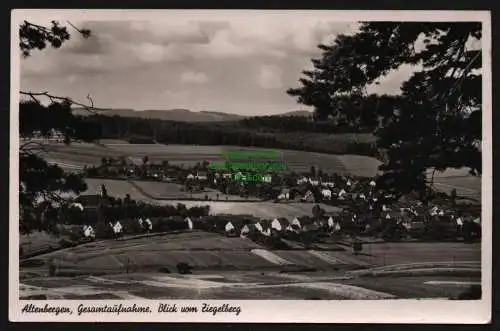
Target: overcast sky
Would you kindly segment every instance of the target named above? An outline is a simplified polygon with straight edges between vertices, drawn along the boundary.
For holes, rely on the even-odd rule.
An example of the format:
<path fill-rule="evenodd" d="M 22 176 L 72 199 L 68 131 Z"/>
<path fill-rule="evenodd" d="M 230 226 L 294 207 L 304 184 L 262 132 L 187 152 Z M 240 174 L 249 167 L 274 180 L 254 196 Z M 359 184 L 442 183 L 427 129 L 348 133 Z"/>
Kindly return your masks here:
<path fill-rule="evenodd" d="M 86 102 L 86 96 L 90 94 L 96 106 L 106 108 L 161 109 L 184 108 L 195 111 L 204 110 L 250 115 L 275 114 L 307 108 L 296 103 L 296 99 L 284 93 L 289 87 L 297 87 L 301 71 L 310 66 L 310 59 L 321 55 L 317 43 L 331 43 L 339 33 L 352 33 L 358 27 L 355 22 L 335 22 L 324 17 L 320 19 L 309 16 L 305 18 L 283 15 L 275 17 L 267 15 L 258 19 L 241 17 L 219 19 L 209 18 L 169 17 L 164 21 L 101 21 L 73 22 L 80 27 L 92 29 L 93 36 L 86 40 L 74 33 L 72 39 L 57 50 L 33 51 L 32 56 L 21 60 L 21 90 L 44 91 Z M 410 67 L 391 74 L 368 92 L 393 94 L 398 92 L 402 82 L 409 77 Z"/>

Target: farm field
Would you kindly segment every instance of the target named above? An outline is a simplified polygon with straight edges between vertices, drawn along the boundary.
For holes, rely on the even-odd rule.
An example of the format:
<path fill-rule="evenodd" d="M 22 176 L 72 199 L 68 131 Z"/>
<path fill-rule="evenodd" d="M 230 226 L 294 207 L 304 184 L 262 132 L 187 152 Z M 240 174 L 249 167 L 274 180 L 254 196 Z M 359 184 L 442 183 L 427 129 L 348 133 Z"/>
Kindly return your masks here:
<path fill-rule="evenodd" d="M 115 141 L 102 141 L 100 145 L 95 144 L 77 143 L 67 146 L 60 144 L 52 144 L 48 147 L 49 151 L 44 157 L 50 162 L 57 163 L 65 169 L 75 171 L 83 169 L 84 165 L 100 165 L 102 157 L 111 157 L 128 156 L 133 160 L 140 162 L 141 158 L 146 155 L 154 162 L 166 160 L 173 164 L 193 165 L 198 162 L 207 161 L 216 161 L 221 159 L 220 153 L 225 149 L 233 148 L 248 149 L 243 147 L 229 146 L 174 145 L 148 144 L 131 144 L 114 140 Z M 366 176 L 373 176 L 377 174 L 380 161 L 370 157 L 355 155 L 333 155 L 300 151 L 280 150 L 284 162 L 288 164 L 291 169 L 297 171 L 308 171 L 313 166 L 330 172 Z M 479 200 L 481 191 L 481 178 L 471 176 L 467 173 L 467 169 L 450 169 L 442 173 L 436 173 L 434 181 L 437 188 L 449 193 L 454 187 L 457 191 L 458 195 Z"/>
<path fill-rule="evenodd" d="M 455 298 L 471 285 L 480 284 L 480 279 L 476 277 L 446 277 L 438 276 L 388 277 L 345 279 L 334 274 L 286 274 L 275 272 L 239 272 L 219 272 L 215 274 L 176 275 L 154 274 L 136 274 L 97 276 L 70 278 L 63 277 L 26 279 L 22 281 L 20 288 L 21 299 L 43 299 L 89 300 L 172 299 L 182 299 L 197 300 L 201 299 L 230 300 L 309 300 L 313 299 L 326 300 L 350 300 L 437 298 Z M 251 282 L 244 279 L 253 276 Z"/>
<path fill-rule="evenodd" d="M 357 256 L 357 258 L 368 263 L 376 265 L 395 265 L 419 262 L 472 261 L 481 262 L 481 243 L 472 244 L 435 242 L 436 243 L 423 242 L 401 243 L 384 243 L 363 244 L 363 254 Z"/>
<path fill-rule="evenodd" d="M 219 194 L 219 199 L 222 200 L 228 199 L 229 200 L 236 200 L 245 201 L 245 198 L 237 195 L 230 195 L 223 194 L 215 190 L 206 187 L 203 192 L 198 192 L 192 193 L 181 191 L 182 185 L 174 183 L 157 182 L 147 181 L 141 181 L 133 180 L 132 185 L 141 190 L 146 195 L 154 199 L 199 199 L 204 200 L 206 195 L 209 199 L 216 200 L 217 198 L 217 194 Z"/>
<path fill-rule="evenodd" d="M 139 163 L 143 156 L 148 156 L 150 161 L 155 162 L 166 160 L 173 164 L 193 165 L 198 162 L 207 161 L 221 161 L 221 151 L 232 148 L 250 149 L 236 146 L 217 146 L 183 145 L 141 144 L 117 143 L 109 143 L 103 142 L 103 145 L 78 143 L 67 146 L 60 144 L 52 144 L 48 147 L 49 151 L 45 156 L 48 161 L 60 163 L 64 166 L 76 169 L 85 165 L 99 165 L 103 157 L 110 157 L 129 156 L 133 160 Z M 376 174 L 377 160 L 368 157 L 353 155 L 356 162 L 363 161 L 362 165 L 358 164 L 357 168 L 345 168 L 344 163 L 351 165 L 355 162 L 350 161 L 351 155 L 336 155 L 286 150 L 278 150 L 282 155 L 282 160 L 287 163 L 292 170 L 299 171 L 309 171 L 311 166 L 338 173 L 347 174 L 356 172 L 361 175 L 372 176 Z M 95 145 L 95 150 L 91 147 Z"/>
<path fill-rule="evenodd" d="M 210 205 L 210 214 L 214 215 L 219 214 L 230 214 L 253 215 L 257 217 L 268 218 L 282 217 L 291 218 L 299 216 L 307 215 L 311 216 L 314 203 L 276 203 L 265 201 L 255 202 L 239 201 L 206 201 L 184 200 L 180 198 L 177 200 L 156 200 L 144 195 L 135 187 L 131 183 L 127 181 L 100 179 L 86 179 L 88 190 L 82 194 L 96 194 L 101 184 L 106 185 L 109 194 L 113 196 L 124 197 L 126 193 L 130 194 L 132 199 L 146 201 L 160 205 L 175 205 L 181 203 L 188 207 Z M 340 210 L 336 207 L 320 204 L 327 212 L 334 212 Z M 225 199 L 225 195 L 221 195 L 221 199 Z M 161 184 L 148 182 L 147 184 Z M 201 196 L 204 197 L 204 193 L 200 193 Z"/>
<path fill-rule="evenodd" d="M 159 299 L 165 298 L 180 299 L 354 299 L 425 298 L 454 296 L 463 291 L 465 284 L 479 283 L 480 279 L 479 247 L 474 245 L 434 243 L 401 244 L 402 249 L 397 248 L 399 244 L 376 244 L 389 247 L 371 252 L 377 258 L 382 252 L 393 251 L 393 256 L 400 255 L 400 259 L 385 260 L 386 264 L 403 263 L 410 248 L 403 245 L 426 245 L 421 254 L 412 254 L 411 261 L 415 266 L 385 266 L 386 270 L 431 268 L 438 262 L 454 262 L 457 267 L 463 265 L 468 274 L 447 275 L 430 272 L 419 274 L 418 270 L 409 276 L 391 277 L 389 276 L 369 277 L 350 270 L 369 266 L 356 256 L 347 251 L 267 250 L 247 239 L 227 237 L 212 233 L 193 231 L 154 237 L 147 237 L 125 240 L 109 240 L 86 244 L 43 255 L 27 260 L 38 267 L 30 268 L 27 261 L 21 267 L 21 297 L 35 297 L 51 299 L 124 299 L 136 298 Z M 45 277 L 46 264 L 49 259 L 53 260 L 62 275 L 70 273 L 74 277 Z M 187 262 L 194 268 L 192 274 L 182 275 L 177 273 L 176 266 L 180 262 Z M 462 245 L 462 254 L 452 257 L 449 252 L 459 249 L 457 245 Z M 304 267 L 315 268 L 309 272 L 299 271 Z M 294 266 L 298 268 L 294 273 L 290 268 Z M 371 266 L 382 268 L 378 263 Z M 418 251 L 418 246 L 414 246 L 413 250 Z"/>

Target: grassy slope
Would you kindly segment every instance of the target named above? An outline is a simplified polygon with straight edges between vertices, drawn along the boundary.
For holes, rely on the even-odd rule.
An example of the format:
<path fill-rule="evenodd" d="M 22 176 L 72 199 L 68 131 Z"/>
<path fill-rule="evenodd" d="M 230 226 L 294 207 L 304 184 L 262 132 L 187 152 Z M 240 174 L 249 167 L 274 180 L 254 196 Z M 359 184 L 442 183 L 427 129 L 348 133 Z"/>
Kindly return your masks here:
<path fill-rule="evenodd" d="M 252 250 L 264 250 L 259 245 L 247 239 L 226 237 L 218 234 L 199 231 L 194 231 L 153 237 L 146 237 L 124 240 L 106 240 L 87 244 L 39 256 L 34 259 L 45 261 L 53 258 L 62 271 L 72 270 L 104 272 L 124 271 L 127 267 L 131 270 L 159 269 L 161 267 L 175 268 L 176 263 L 186 262 L 199 269 L 226 269 L 230 270 L 281 267 Z M 276 250 L 269 253 L 294 265 L 305 267 L 326 268 L 351 264 L 358 260 L 372 265 L 388 265 L 423 262 L 454 262 L 458 263 L 466 261 L 480 263 L 480 245 L 468 245 L 461 243 L 381 243 L 365 247 L 366 256 L 352 256 L 349 251 L 326 251 L 325 254 L 331 255 L 329 260 L 318 258 L 317 255 L 305 250 L 282 251 Z"/>
<path fill-rule="evenodd" d="M 123 272 L 128 268 L 129 272 L 143 272 L 139 274 L 121 274 L 98 277 L 61 278 L 56 277 L 22 278 L 22 295 L 47 293 L 50 288 L 58 289 L 52 292 L 55 298 L 78 299 L 144 298 L 155 299 L 163 298 L 194 299 L 200 298 L 225 299 L 305 299 L 314 297 L 324 299 L 371 299 L 374 294 L 362 288 L 391 294 L 404 298 L 453 296 L 463 291 L 463 286 L 440 286 L 424 284 L 430 280 L 478 281 L 478 276 L 446 276 L 430 275 L 393 278 L 389 277 L 342 279 L 342 272 L 328 269 L 333 266 L 341 268 L 344 262 L 356 258 L 348 252 L 333 252 L 338 260 L 328 263 L 303 250 L 271 252 L 299 266 L 314 267 L 324 271 L 308 273 L 278 273 L 283 268 L 251 252 L 260 246 L 250 241 L 238 238 L 228 238 L 211 233 L 192 232 L 158 237 L 117 241 L 111 240 L 94 243 L 37 257 L 41 261 L 54 258 L 61 271 L 75 273 Z M 392 252 L 392 259 L 385 259 L 386 263 L 401 263 L 409 259 L 413 262 L 450 261 L 456 256 L 458 263 L 464 260 L 480 262 L 479 247 L 472 245 L 441 243 L 417 243 L 413 244 L 380 244 L 372 251 L 375 260 L 388 251 Z M 174 267 L 177 262 L 187 262 L 195 267 L 193 275 L 178 275 Z M 168 274 L 153 273 L 161 267 L 166 267 L 174 273 Z M 457 250 L 461 251 L 460 256 L 453 255 Z M 23 274 L 30 271 L 22 267 Z M 344 285 L 353 285 L 359 287 L 349 287 Z M 148 271 L 154 272 L 149 274 L 143 274 Z"/>

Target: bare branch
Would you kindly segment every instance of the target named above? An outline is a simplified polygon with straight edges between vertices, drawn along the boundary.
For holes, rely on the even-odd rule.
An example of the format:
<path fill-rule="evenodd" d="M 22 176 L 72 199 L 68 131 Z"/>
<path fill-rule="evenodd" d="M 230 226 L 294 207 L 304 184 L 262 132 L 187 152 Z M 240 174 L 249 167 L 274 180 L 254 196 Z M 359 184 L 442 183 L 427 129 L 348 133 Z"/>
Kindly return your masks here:
<path fill-rule="evenodd" d="M 97 111 L 106 111 L 109 109 L 99 108 L 95 108 L 94 105 L 93 101 L 90 97 L 90 95 L 86 96 L 91 102 L 91 106 L 86 105 L 82 103 L 78 102 L 75 101 L 70 98 L 65 97 L 61 97 L 49 94 L 48 92 L 32 92 L 20 91 L 20 94 L 29 96 L 40 104 L 40 102 L 36 97 L 44 96 L 45 97 L 49 98 L 52 102 L 57 101 L 67 102 L 71 104 L 72 105 L 76 105 L 82 107 L 88 111 L 92 113 L 97 114 Z"/>
<path fill-rule="evenodd" d="M 87 29 L 81 29 L 77 27 L 69 21 L 66 22 L 72 27 L 85 38 L 89 38 L 91 35 L 91 31 Z"/>
<path fill-rule="evenodd" d="M 91 103 L 91 107 L 94 108 L 94 103 L 91 97 L 90 98 L 90 93 L 89 95 L 88 93 L 87 98 Z"/>

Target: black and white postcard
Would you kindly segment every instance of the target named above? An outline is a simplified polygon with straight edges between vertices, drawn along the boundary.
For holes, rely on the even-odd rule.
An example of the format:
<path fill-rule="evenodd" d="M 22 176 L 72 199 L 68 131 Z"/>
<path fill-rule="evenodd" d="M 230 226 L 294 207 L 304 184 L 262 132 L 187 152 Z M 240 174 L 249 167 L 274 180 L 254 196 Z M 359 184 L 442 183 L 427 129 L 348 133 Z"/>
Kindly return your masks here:
<path fill-rule="evenodd" d="M 25 10 L 12 11 L 11 78 L 10 258 L 9 314 L 11 321 L 216 322 L 399 323 L 489 323 L 491 312 L 492 170 L 491 39 L 490 13 L 485 11 L 283 11 L 168 10 Z"/>

